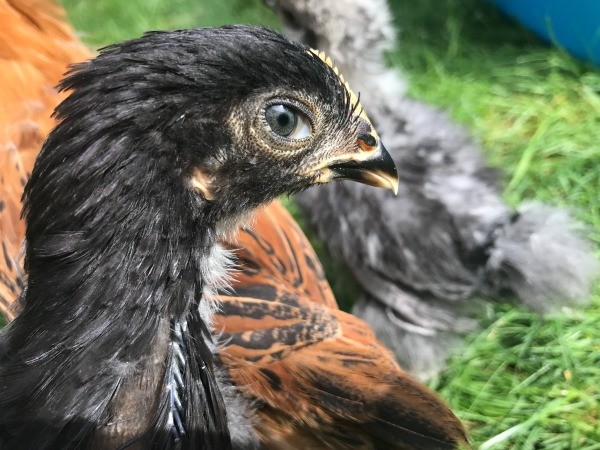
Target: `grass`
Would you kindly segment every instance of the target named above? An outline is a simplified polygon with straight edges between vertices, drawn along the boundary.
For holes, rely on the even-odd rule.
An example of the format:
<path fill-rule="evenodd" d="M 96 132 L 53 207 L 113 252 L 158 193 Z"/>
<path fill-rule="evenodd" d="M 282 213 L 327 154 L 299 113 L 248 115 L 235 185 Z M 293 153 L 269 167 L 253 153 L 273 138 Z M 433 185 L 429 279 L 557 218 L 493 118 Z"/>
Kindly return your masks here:
<path fill-rule="evenodd" d="M 415 2 L 397 0 L 392 2 L 394 12 L 402 29 L 399 48 L 390 55 L 390 63 L 402 67 L 410 80 L 411 94 L 444 108 L 458 121 L 468 126 L 489 150 L 488 161 L 504 170 L 506 183 L 505 199 L 513 205 L 529 197 L 572 208 L 579 218 L 589 225 L 594 242 L 600 243 L 600 71 L 575 60 L 562 51 L 545 45 L 533 35 L 505 19 L 491 7 L 480 1 Z M 582 311 L 565 310 L 563 314 L 542 318 L 522 309 L 499 305 L 490 306 L 482 331 L 469 337 L 467 347 L 432 384 L 451 404 L 470 429 L 473 441 L 484 449 L 600 449 L 600 289 L 596 289 L 591 306 Z"/>
<path fill-rule="evenodd" d="M 411 81 L 410 94 L 442 107 L 472 131 L 489 150 L 488 161 L 505 170 L 506 200 L 513 205 L 528 197 L 573 208 L 580 219 L 590 226 L 592 238 L 600 244 L 600 71 L 575 60 L 560 50 L 544 45 L 536 37 L 506 19 L 481 0 L 421 0 L 392 0 L 392 9 L 402 30 L 399 48 L 389 55 L 390 63 L 401 69 Z M 480 331 L 468 337 L 466 348 L 452 359 L 449 369 L 431 382 L 468 426 L 475 445 L 483 449 L 600 449 L 600 289 L 596 289 L 591 306 L 579 311 L 566 309 L 561 313 L 544 319 L 524 310 L 503 305 L 490 305 Z M 225 0 L 209 3 L 196 0 L 168 0 L 95 1 L 64 0 L 72 21 L 87 43 L 94 47 L 138 35 L 147 29 L 171 28 L 239 22 L 278 25 L 275 17 L 259 1 Z M 326 267 L 338 296 L 346 299 L 352 297 L 341 268 L 328 260 Z"/>
<path fill-rule="evenodd" d="M 412 2 L 395 0 L 392 5 L 400 23 L 412 24 L 414 28 L 405 28 L 397 51 L 390 55 L 391 63 L 404 67 L 411 81 L 411 94 L 446 108 L 459 121 L 467 125 L 489 150 L 489 162 L 505 169 L 507 185 L 505 199 L 514 204 L 528 197 L 577 208 L 582 219 L 593 226 L 596 241 L 600 241 L 600 198 L 597 194 L 600 190 L 600 75 L 598 70 L 580 63 L 561 51 L 544 45 L 534 36 L 506 20 L 490 6 L 480 1 L 447 1 L 435 9 L 429 8 L 434 2 L 428 0 L 415 7 Z"/>
<path fill-rule="evenodd" d="M 201 26 L 215 26 L 232 23 L 260 24 L 275 27 L 278 23 L 275 14 L 262 5 L 262 0 L 233 0 L 211 1 L 179 0 L 130 0 L 126 1 L 112 0 L 97 1 L 87 0 L 62 0 L 61 2 L 68 12 L 69 19 L 84 41 L 92 48 L 100 47 L 114 42 L 137 37 L 149 30 L 158 29 L 177 29 Z"/>

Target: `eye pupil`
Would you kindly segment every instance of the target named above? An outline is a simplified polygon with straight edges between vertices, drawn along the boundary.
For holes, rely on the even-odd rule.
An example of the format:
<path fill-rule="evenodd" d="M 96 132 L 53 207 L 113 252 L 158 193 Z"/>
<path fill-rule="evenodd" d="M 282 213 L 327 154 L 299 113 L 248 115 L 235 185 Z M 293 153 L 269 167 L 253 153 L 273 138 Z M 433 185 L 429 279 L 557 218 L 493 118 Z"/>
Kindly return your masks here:
<path fill-rule="evenodd" d="M 285 127 L 290 123 L 290 119 L 288 115 L 284 114 L 280 114 L 277 118 L 278 125 L 281 127 Z"/>
<path fill-rule="evenodd" d="M 284 105 L 270 105 L 265 112 L 265 118 L 272 131 L 278 135 L 283 137 L 287 137 L 295 131 L 298 123 L 298 115 L 290 108 Z"/>

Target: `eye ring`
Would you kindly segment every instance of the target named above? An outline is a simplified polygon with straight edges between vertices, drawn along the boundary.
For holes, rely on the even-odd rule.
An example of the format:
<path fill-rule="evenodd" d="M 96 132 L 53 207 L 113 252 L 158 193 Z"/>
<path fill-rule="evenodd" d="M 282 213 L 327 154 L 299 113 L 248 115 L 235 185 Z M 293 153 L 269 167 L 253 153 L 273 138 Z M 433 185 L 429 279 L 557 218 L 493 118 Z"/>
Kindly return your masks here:
<path fill-rule="evenodd" d="M 312 136 L 314 128 L 313 122 L 310 115 L 306 109 L 299 105 L 280 99 L 275 99 L 267 104 L 264 110 L 263 117 L 267 127 L 273 137 L 279 140 L 294 142 L 301 142 L 307 140 Z"/>

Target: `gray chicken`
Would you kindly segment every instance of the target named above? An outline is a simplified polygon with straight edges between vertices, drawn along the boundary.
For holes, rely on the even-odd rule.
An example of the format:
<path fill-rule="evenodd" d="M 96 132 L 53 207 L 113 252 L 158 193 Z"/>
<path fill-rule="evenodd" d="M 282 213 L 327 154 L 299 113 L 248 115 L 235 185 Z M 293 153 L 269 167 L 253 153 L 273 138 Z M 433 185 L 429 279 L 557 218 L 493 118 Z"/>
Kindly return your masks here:
<path fill-rule="evenodd" d="M 600 269 L 581 226 L 565 210 L 533 202 L 524 203 L 515 210 L 502 201 L 496 171 L 486 165 L 480 148 L 465 129 L 453 123 L 439 110 L 405 96 L 405 83 L 397 72 L 386 67 L 383 52 L 393 47 L 395 33 L 386 0 L 267 0 L 267 4 L 278 13 L 288 36 L 329 54 L 354 90 L 361 93 L 361 102 L 368 109 L 400 171 L 400 188 L 397 196 L 351 183 L 332 184 L 298 194 L 297 201 L 333 254 L 344 260 L 364 290 L 353 311 L 370 323 L 381 340 L 393 349 L 404 368 L 421 377 L 427 377 L 442 367 L 449 351 L 463 333 L 476 327 L 476 293 L 498 298 L 509 294 L 536 311 L 547 312 L 561 305 L 581 303 L 589 296 L 590 285 Z"/>

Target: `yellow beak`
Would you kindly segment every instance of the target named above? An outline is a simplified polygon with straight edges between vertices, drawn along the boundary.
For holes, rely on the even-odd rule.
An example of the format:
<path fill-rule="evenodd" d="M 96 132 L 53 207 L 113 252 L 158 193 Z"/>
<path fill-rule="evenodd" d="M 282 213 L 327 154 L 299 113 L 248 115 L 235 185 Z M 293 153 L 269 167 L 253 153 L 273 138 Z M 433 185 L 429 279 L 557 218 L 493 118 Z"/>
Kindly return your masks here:
<path fill-rule="evenodd" d="M 366 158 L 353 158 L 346 160 L 336 161 L 328 166 L 331 180 L 351 180 L 373 186 L 391 189 L 397 195 L 399 183 L 398 173 L 394 162 L 391 156 L 380 141 L 375 151 Z"/>

